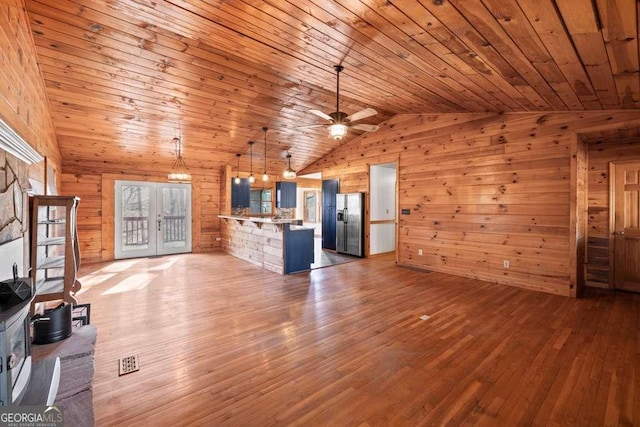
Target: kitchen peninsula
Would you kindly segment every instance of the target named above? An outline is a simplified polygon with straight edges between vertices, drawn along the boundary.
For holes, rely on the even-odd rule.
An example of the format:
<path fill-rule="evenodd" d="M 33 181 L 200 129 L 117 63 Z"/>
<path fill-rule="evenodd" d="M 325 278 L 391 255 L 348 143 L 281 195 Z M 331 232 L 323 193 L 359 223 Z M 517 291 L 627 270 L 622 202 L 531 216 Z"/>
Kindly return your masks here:
<path fill-rule="evenodd" d="M 313 229 L 301 225 L 302 221 L 293 219 L 277 219 L 270 217 L 255 217 L 224 215 L 218 215 L 222 220 L 222 247 L 227 253 L 279 274 L 286 274 L 309 270 L 314 257 Z"/>

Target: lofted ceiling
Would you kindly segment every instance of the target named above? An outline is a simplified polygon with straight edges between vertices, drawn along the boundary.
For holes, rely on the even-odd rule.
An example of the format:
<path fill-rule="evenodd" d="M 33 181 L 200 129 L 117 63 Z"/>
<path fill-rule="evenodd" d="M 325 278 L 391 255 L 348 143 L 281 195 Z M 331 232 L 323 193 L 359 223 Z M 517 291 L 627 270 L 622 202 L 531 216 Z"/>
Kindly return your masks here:
<path fill-rule="evenodd" d="M 174 160 L 173 137 L 181 135 L 186 163 L 194 169 L 236 165 L 236 153 L 249 153 L 249 140 L 258 141 L 254 146 L 254 171 L 262 173 L 264 154 L 263 126 L 267 126 L 267 161 L 269 172 L 279 174 L 285 166 L 284 153 L 291 151 L 294 170 L 302 168 L 362 132 L 351 130 L 342 143 L 328 139 L 326 128 L 305 128 L 324 121 L 307 110 L 335 111 L 336 95 L 335 63 L 345 66 L 340 78 L 340 110 L 350 114 L 370 106 L 379 112 L 361 122 L 378 124 L 398 113 L 545 111 L 640 108 L 638 44 L 639 3 L 634 0 L 267 0 L 221 1 L 210 0 L 25 0 L 27 11 L 66 170 L 79 171 L 110 170 L 167 170 Z M 248 170 L 248 156 L 242 156 L 242 170 Z"/>

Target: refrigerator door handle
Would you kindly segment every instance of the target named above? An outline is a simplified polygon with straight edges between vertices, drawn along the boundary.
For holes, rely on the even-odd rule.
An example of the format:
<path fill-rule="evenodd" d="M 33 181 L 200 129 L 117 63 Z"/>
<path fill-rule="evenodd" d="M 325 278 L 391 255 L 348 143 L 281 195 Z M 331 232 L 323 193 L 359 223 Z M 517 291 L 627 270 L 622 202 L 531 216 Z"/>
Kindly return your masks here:
<path fill-rule="evenodd" d="M 348 223 L 348 210 L 346 207 L 343 211 L 344 218 L 343 221 L 345 224 Z"/>

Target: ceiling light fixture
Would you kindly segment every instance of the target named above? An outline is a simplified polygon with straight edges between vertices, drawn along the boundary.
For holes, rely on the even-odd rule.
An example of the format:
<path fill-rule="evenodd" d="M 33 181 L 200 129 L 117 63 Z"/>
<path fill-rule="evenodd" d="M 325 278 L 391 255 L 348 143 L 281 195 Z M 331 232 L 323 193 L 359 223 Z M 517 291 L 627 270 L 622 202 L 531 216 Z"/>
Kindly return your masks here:
<path fill-rule="evenodd" d="M 252 153 L 254 141 L 249 141 L 250 149 L 250 170 L 249 183 L 253 183 L 255 182 L 255 178 L 253 175 L 252 167 L 253 155 Z"/>
<path fill-rule="evenodd" d="M 239 152 L 237 155 L 236 153 L 237 161 L 237 174 L 234 180 L 235 185 L 236 184 L 240 184 L 241 180 L 239 176 L 240 160 L 241 155 Z"/>
<path fill-rule="evenodd" d="M 333 119 L 337 121 L 329 126 L 328 125 L 329 136 L 335 140 L 340 140 L 346 135 L 347 131 L 347 126 L 343 123 L 343 119 L 345 115 L 340 115 L 339 102 L 339 93 L 340 89 L 339 82 L 340 72 L 343 71 L 344 67 L 340 65 L 335 65 L 334 68 L 336 71 L 336 117 Z"/>
<path fill-rule="evenodd" d="M 286 179 L 295 179 L 296 177 L 296 173 L 291 167 L 291 154 L 287 153 L 288 164 L 288 168 L 283 172 L 283 177 Z"/>
<path fill-rule="evenodd" d="M 346 135 L 347 131 L 347 126 L 343 124 L 339 123 L 331 124 L 328 128 L 329 132 L 329 136 L 335 140 L 340 140 Z"/>
<path fill-rule="evenodd" d="M 186 164 L 181 154 L 181 139 L 178 137 L 174 137 L 173 140 L 176 150 L 176 159 L 174 163 L 171 171 L 168 175 L 168 182 L 177 183 L 185 183 L 191 181 L 191 176 L 188 171 Z"/>
<path fill-rule="evenodd" d="M 262 180 L 263 182 L 267 182 L 269 177 L 268 178 L 267 169 L 267 133 L 268 129 L 267 127 L 263 127 L 264 135 L 264 171 L 262 176 Z"/>

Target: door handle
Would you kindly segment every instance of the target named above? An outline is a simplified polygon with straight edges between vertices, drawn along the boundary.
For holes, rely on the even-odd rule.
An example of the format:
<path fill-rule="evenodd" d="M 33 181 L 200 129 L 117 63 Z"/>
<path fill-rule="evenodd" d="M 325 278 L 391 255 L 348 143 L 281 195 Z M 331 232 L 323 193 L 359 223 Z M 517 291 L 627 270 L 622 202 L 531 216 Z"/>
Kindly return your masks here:
<path fill-rule="evenodd" d="M 612 233 L 615 235 L 624 235 L 624 231 L 618 231 L 616 232 Z"/>
<path fill-rule="evenodd" d="M 157 224 L 158 228 L 157 231 L 161 231 L 161 219 L 157 219 Z"/>

